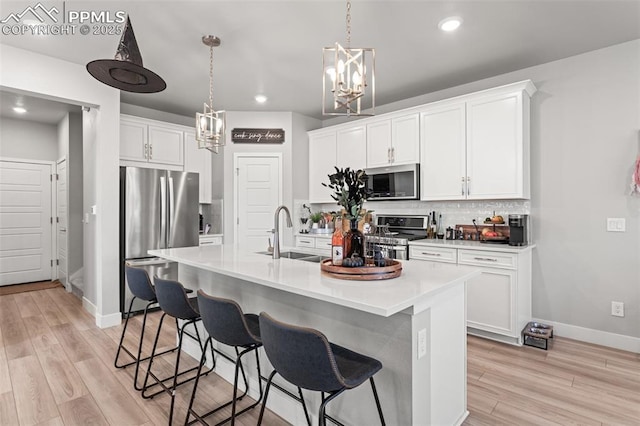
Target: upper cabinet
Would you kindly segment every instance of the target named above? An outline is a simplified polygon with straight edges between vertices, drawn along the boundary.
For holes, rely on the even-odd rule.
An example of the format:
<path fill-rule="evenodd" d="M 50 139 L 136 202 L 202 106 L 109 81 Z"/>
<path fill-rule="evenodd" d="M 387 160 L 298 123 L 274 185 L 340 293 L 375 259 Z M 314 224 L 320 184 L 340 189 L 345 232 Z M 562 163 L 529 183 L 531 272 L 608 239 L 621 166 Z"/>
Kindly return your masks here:
<path fill-rule="evenodd" d="M 185 152 L 184 171 L 189 172 L 195 172 L 199 174 L 199 202 L 202 204 L 210 204 L 212 200 L 212 152 L 206 149 L 199 149 L 195 137 L 195 132 L 191 131 L 184 131 Z"/>
<path fill-rule="evenodd" d="M 530 197 L 529 168 L 529 98 L 536 90 L 530 80 L 424 106 L 420 115 L 421 127 L 421 200 L 502 199 L 526 199 Z"/>
<path fill-rule="evenodd" d="M 354 125 L 356 126 L 339 129 L 336 135 L 336 146 L 337 148 L 335 165 L 340 168 L 350 168 L 356 170 L 366 168 L 366 154 L 367 150 L 366 133 L 366 129 L 364 125 Z"/>
<path fill-rule="evenodd" d="M 328 131 L 315 131 L 309 133 L 309 201 L 312 203 L 326 203 L 335 201 L 331 197 L 331 191 L 326 187 L 321 184 L 329 182 L 327 176 L 333 172 L 336 165 L 336 157 L 337 153 L 336 146 L 336 130 Z"/>
<path fill-rule="evenodd" d="M 127 165 L 145 166 L 145 162 L 150 167 L 168 166 L 173 169 L 181 169 L 184 163 L 183 152 L 184 135 L 182 129 L 172 125 L 167 125 L 163 123 L 130 116 L 121 115 L 120 124 L 120 160 Z"/>
<path fill-rule="evenodd" d="M 366 167 L 371 168 L 392 165 L 397 165 L 417 163 L 420 161 L 419 154 L 419 143 L 420 125 L 418 113 L 410 113 L 391 118 L 373 121 L 367 124 L 366 130 L 367 138 L 366 150 L 367 154 Z"/>

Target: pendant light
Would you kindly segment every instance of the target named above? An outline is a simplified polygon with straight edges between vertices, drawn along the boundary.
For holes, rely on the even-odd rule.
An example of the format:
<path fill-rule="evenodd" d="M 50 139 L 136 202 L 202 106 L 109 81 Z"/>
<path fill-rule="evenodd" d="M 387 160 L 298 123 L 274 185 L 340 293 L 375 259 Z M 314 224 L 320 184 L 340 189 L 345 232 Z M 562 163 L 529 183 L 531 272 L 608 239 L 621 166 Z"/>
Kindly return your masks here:
<path fill-rule="evenodd" d="M 129 17 L 127 16 L 125 27 L 116 51 L 115 59 L 102 59 L 89 62 L 86 67 L 89 73 L 95 78 L 103 83 L 118 89 L 135 93 L 154 93 L 162 91 L 166 88 L 166 83 L 162 78 L 150 70 L 144 68 L 142 58 L 133 30 Z"/>
<path fill-rule="evenodd" d="M 198 143 L 198 148 L 203 149 L 207 149 L 218 154 L 218 148 L 225 145 L 225 111 L 215 111 L 213 108 L 213 47 L 219 46 L 221 42 L 219 38 L 211 35 L 202 37 L 202 43 L 210 47 L 210 69 L 209 104 L 204 103 L 204 113 L 196 113 L 196 139 Z"/>
<path fill-rule="evenodd" d="M 351 37 L 351 2 L 347 0 L 346 27 L 347 38 L 345 48 L 336 42 L 334 47 L 323 48 L 323 115 L 369 116 L 374 115 L 375 105 L 375 48 L 354 48 L 350 47 Z M 369 113 L 363 113 L 365 109 Z"/>

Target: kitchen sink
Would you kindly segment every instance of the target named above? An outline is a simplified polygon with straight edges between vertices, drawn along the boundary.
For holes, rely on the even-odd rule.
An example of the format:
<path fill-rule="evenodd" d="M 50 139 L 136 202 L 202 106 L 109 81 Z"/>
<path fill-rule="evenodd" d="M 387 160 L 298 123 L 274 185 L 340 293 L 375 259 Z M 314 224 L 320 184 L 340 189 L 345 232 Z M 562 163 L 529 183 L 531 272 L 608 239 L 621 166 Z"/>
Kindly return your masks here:
<path fill-rule="evenodd" d="M 290 259 L 307 261 L 308 262 L 319 263 L 323 260 L 329 257 L 307 253 L 288 251 L 280 253 L 280 258 L 286 258 Z M 272 252 L 258 252 L 261 254 L 272 256 Z"/>

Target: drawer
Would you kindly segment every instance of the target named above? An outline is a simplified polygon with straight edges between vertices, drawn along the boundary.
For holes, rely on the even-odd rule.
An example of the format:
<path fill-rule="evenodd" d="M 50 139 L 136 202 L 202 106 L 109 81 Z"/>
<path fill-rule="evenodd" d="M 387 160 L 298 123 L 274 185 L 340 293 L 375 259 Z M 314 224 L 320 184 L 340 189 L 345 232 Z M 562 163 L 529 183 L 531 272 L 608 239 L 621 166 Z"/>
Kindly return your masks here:
<path fill-rule="evenodd" d="M 454 248 L 448 248 L 425 246 L 409 246 L 409 259 L 413 259 L 434 261 L 450 263 L 457 263 L 457 250 Z"/>
<path fill-rule="evenodd" d="M 296 243 L 296 247 L 313 248 L 315 248 L 315 238 L 311 237 L 307 237 L 297 236 L 295 237 Z"/>
<path fill-rule="evenodd" d="M 199 240 L 199 244 L 200 246 L 211 245 L 221 245 L 222 243 L 222 237 L 220 236 L 200 236 Z"/>
<path fill-rule="evenodd" d="M 332 250 L 331 249 L 332 245 L 332 241 L 331 239 L 323 238 L 316 238 L 315 241 L 315 248 L 320 249 Z"/>
<path fill-rule="evenodd" d="M 458 263 L 461 264 L 479 266 L 512 269 L 516 269 L 517 263 L 517 254 L 511 253 L 505 253 L 489 251 L 473 250 L 462 250 L 458 250 Z"/>

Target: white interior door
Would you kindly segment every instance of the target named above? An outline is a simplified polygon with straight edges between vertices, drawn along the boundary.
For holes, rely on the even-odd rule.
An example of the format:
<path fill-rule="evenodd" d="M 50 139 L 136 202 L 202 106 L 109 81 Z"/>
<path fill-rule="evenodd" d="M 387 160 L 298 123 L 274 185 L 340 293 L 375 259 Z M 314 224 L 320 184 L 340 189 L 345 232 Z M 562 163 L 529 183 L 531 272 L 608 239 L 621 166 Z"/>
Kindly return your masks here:
<path fill-rule="evenodd" d="M 273 219 L 276 208 L 281 204 L 282 192 L 281 193 L 282 183 L 281 160 L 280 156 L 248 156 L 238 155 L 235 162 L 236 170 L 236 223 L 235 242 L 252 251 L 264 251 L 268 246 L 268 240 L 271 236 L 267 233 L 274 227 Z"/>
<path fill-rule="evenodd" d="M 42 164 L 7 161 L 0 161 L 0 285 L 5 285 L 48 280 L 52 279 L 52 187 L 51 182 L 52 164 Z"/>
<path fill-rule="evenodd" d="M 68 274 L 67 260 L 68 258 L 68 197 L 67 174 L 67 166 L 66 159 L 62 159 L 57 162 L 56 198 L 57 218 L 56 222 L 57 252 L 57 264 L 57 279 L 67 288 Z"/>

